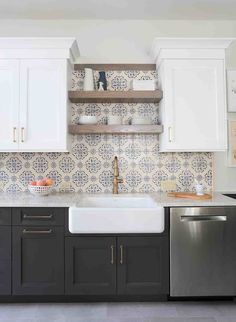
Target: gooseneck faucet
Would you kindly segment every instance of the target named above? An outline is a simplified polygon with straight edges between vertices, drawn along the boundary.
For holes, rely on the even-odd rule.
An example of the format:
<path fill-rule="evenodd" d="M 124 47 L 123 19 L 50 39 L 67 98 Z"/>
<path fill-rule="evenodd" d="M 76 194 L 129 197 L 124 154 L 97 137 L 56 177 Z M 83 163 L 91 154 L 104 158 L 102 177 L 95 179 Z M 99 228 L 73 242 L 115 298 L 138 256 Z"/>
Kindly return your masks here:
<path fill-rule="evenodd" d="M 118 194 L 118 185 L 119 183 L 123 183 L 123 179 L 119 178 L 119 173 L 118 160 L 117 156 L 115 156 L 113 164 L 114 171 L 113 186 L 113 194 Z"/>

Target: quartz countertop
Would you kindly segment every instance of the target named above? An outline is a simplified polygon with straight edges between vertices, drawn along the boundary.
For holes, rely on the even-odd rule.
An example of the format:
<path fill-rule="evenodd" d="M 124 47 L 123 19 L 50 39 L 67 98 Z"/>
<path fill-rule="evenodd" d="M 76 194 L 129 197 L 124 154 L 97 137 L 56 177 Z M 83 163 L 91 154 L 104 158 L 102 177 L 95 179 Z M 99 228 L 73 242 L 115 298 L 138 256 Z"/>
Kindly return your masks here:
<path fill-rule="evenodd" d="M 48 196 L 38 197 L 33 195 L 28 192 L 22 193 L 0 193 L 0 207 L 70 207 L 75 206 L 79 207 L 81 202 L 84 197 L 91 196 L 99 197 L 110 196 L 117 196 L 110 194 L 96 194 L 96 195 L 77 193 L 54 193 Z M 127 198 L 147 196 L 147 195 L 153 198 L 156 203 L 160 206 L 166 207 L 205 206 L 236 206 L 236 199 L 228 198 L 230 197 L 223 196 L 221 192 L 212 192 L 212 199 L 206 200 L 195 200 L 180 198 L 168 197 L 166 193 L 158 192 L 156 193 L 149 193 L 145 194 L 141 193 L 135 193 L 119 194 L 118 197 L 121 196 Z"/>

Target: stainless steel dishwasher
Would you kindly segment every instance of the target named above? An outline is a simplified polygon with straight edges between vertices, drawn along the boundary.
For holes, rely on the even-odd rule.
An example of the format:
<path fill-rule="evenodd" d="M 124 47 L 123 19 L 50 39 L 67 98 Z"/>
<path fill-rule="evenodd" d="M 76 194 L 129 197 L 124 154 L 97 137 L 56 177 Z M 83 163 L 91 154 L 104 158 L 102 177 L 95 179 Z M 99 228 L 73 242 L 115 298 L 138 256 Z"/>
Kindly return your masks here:
<path fill-rule="evenodd" d="M 236 207 L 194 207 L 190 208 L 170 208 L 170 296 L 236 296 Z"/>

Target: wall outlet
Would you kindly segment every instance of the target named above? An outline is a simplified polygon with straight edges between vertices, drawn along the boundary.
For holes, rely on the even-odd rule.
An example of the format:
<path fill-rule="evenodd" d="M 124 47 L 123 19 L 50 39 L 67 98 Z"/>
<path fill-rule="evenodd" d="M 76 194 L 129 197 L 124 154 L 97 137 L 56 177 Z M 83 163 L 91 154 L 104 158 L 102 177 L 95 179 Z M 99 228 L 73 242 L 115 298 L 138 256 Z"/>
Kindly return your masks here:
<path fill-rule="evenodd" d="M 5 184 L 3 181 L 0 181 L 0 190 L 4 190 Z"/>
<path fill-rule="evenodd" d="M 63 182 L 60 184 L 59 191 L 62 192 L 70 192 L 71 190 L 71 183 L 69 182 Z"/>
<path fill-rule="evenodd" d="M 174 180 L 164 180 L 166 181 L 162 181 L 161 184 L 161 190 L 164 192 L 171 191 L 175 191 L 176 189 L 176 181 Z"/>

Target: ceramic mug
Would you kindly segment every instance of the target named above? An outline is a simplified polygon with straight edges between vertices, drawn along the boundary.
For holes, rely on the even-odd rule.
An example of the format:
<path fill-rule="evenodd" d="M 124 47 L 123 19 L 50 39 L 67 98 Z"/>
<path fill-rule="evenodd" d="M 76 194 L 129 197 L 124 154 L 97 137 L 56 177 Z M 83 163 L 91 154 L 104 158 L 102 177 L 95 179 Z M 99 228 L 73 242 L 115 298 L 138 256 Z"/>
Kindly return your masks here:
<path fill-rule="evenodd" d="M 122 123 L 122 117 L 120 116 L 109 116 L 107 120 L 107 124 L 110 125 L 121 125 Z"/>

